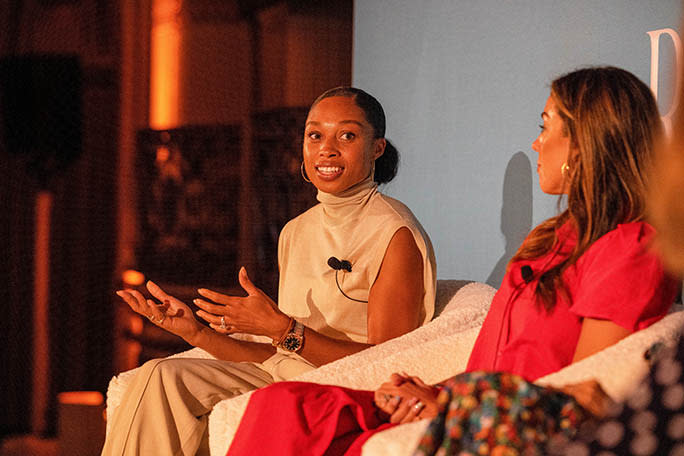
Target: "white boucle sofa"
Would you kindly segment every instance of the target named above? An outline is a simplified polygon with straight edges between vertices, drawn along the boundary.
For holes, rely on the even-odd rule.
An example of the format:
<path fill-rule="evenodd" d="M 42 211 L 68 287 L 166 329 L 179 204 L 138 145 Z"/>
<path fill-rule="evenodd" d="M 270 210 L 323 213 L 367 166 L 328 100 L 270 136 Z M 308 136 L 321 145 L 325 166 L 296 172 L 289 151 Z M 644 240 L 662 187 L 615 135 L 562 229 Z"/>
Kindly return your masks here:
<path fill-rule="evenodd" d="M 358 389 L 374 389 L 389 378 L 392 372 L 403 371 L 419 376 L 429 383 L 436 383 L 464 370 L 468 357 L 495 291 L 492 287 L 481 283 L 452 280 L 439 280 L 437 288 L 436 316 L 430 323 L 405 335 L 326 365 L 297 377 L 296 380 L 338 385 Z M 581 361 L 540 379 L 536 383 L 558 386 L 592 378 L 597 379 L 613 399 L 620 400 L 632 391 L 649 369 L 643 353 L 655 342 L 674 345 L 684 322 L 684 310 L 670 314 L 659 322 L 626 338 L 617 344 Z M 212 455 L 225 455 L 251 394 L 246 394 L 217 403 L 209 418 L 209 442 Z M 429 420 L 398 426 L 379 433 L 367 441 L 363 448 L 363 455 L 411 455 Z M 136 369 L 118 375 L 111 380 L 107 395 L 107 417 L 110 418 Z M 211 358 L 209 354 L 199 349 L 193 349 L 173 356 L 180 357 Z"/>

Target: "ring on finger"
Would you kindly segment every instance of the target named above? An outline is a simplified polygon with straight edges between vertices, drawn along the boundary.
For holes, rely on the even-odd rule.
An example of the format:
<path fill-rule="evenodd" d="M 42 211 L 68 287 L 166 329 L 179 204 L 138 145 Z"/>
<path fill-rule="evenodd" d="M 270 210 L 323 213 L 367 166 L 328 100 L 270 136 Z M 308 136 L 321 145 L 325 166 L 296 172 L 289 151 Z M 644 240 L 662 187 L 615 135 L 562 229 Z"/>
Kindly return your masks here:
<path fill-rule="evenodd" d="M 413 411 L 417 414 L 425 407 L 425 404 L 421 401 L 417 401 L 412 407 Z"/>
<path fill-rule="evenodd" d="M 157 319 L 153 314 L 147 316 L 150 321 L 156 324 L 161 324 L 164 320 L 166 317 L 166 315 L 164 314 L 159 318 Z"/>
<path fill-rule="evenodd" d="M 225 316 L 221 316 L 220 321 L 220 327 L 222 330 L 226 330 L 228 328 L 225 321 Z"/>

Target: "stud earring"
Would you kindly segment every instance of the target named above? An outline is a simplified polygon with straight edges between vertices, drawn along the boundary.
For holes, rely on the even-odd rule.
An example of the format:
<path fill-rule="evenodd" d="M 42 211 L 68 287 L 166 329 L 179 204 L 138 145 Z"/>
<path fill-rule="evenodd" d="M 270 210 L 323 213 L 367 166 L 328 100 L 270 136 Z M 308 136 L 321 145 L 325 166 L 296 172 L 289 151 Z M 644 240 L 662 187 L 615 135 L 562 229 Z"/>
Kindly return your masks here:
<path fill-rule="evenodd" d="M 569 172 L 570 168 L 566 161 L 561 166 L 561 174 L 564 175 L 568 172 Z"/>
<path fill-rule="evenodd" d="M 304 166 L 304 162 L 303 161 L 301 162 L 300 171 L 302 176 L 306 183 L 311 183 L 311 181 L 308 177 Z"/>

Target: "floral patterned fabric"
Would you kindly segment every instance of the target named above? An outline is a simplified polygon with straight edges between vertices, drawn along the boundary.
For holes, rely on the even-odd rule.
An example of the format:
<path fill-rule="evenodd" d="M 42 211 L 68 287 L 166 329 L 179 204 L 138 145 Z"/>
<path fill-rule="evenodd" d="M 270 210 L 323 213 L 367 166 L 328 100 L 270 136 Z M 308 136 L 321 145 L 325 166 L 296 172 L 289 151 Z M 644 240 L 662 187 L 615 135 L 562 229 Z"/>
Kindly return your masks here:
<path fill-rule="evenodd" d="M 433 455 L 487 455 L 502 456 L 546 454 L 545 447 L 552 438 L 568 439 L 574 437 L 580 424 L 589 414 L 580 407 L 571 396 L 527 382 L 522 377 L 510 374 L 477 371 L 459 375 L 450 379 L 442 385 L 438 398 L 440 413 L 431 422 L 414 454 L 418 456 Z"/>

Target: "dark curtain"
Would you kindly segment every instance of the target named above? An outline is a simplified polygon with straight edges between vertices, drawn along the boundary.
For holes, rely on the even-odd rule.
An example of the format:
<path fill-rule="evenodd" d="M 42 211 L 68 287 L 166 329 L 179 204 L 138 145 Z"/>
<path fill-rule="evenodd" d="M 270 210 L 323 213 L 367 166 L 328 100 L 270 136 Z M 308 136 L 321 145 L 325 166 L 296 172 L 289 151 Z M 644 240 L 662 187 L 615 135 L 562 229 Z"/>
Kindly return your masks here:
<path fill-rule="evenodd" d="M 32 301 L 33 297 L 33 260 L 32 262 L 35 188 L 16 160 L 3 147 L 0 152 L 0 225 L 0 317 L 0 402 L 4 411 L 0 414 L 0 436 L 24 432 L 29 429 L 30 421 L 29 407 L 31 402 Z"/>
<path fill-rule="evenodd" d="M 56 433 L 56 394 L 62 391 L 93 390 L 104 392 L 113 373 L 113 275 L 116 241 L 116 187 L 118 144 L 118 74 L 108 69 L 84 68 L 82 84 L 82 149 L 79 157 L 50 180 L 49 188 L 53 195 L 50 249 L 50 293 L 49 302 L 50 348 L 48 434 Z M 11 434 L 28 433 L 31 429 L 32 344 L 34 208 L 36 193 L 44 184 L 35 179 L 25 158 L 8 152 L 7 147 L 1 147 L 0 155 L 0 279 L 5 286 L 0 286 L 0 333 L 2 373 L 0 377 L 0 438 Z"/>
<path fill-rule="evenodd" d="M 112 70 L 84 69 L 83 119 L 83 153 L 77 163 L 66 172 L 55 187 L 51 231 L 50 337 L 51 381 L 50 387 L 53 399 L 60 391 L 89 390 L 106 391 L 107 384 L 113 374 L 113 335 L 114 331 L 113 280 L 116 240 L 116 187 L 118 143 L 118 74 Z M 49 412 L 50 423 L 55 423 L 55 402 Z"/>

